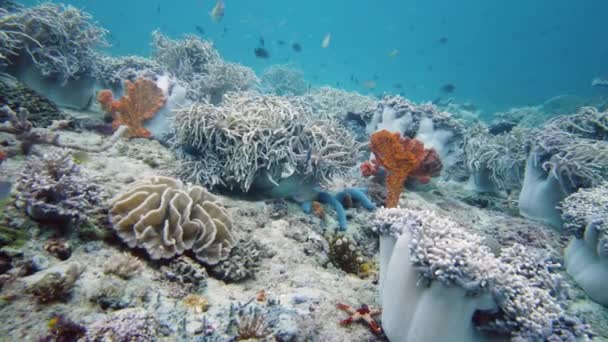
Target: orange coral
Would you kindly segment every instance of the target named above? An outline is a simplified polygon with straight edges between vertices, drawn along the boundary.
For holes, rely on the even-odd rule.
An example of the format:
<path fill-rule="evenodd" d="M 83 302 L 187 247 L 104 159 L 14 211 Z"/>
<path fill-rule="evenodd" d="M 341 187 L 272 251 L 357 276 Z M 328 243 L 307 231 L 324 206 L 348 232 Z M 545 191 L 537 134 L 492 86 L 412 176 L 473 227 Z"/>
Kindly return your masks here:
<path fill-rule="evenodd" d="M 144 121 L 153 117 L 164 104 L 166 100 L 160 88 L 156 86 L 155 82 L 145 79 L 139 79 L 134 82 L 125 81 L 126 94 L 119 101 L 114 100 L 110 90 L 103 90 L 99 92 L 97 99 L 103 109 L 111 114 L 113 119 L 112 125 L 113 129 L 117 129 L 121 125 L 125 125 L 129 128 L 128 137 L 150 137 L 151 133 L 143 127 Z"/>
<path fill-rule="evenodd" d="M 430 181 L 431 177 L 435 177 L 439 176 L 443 166 L 439 156 L 437 152 L 433 149 L 426 149 L 424 157 L 418 168 L 411 173 L 409 177 L 415 179 L 422 184 L 426 184 Z"/>
<path fill-rule="evenodd" d="M 8 158 L 8 154 L 6 152 L 2 151 L 0 151 L 0 163 L 4 160 Z"/>
<path fill-rule="evenodd" d="M 387 172 L 387 176 L 386 180 L 388 193 L 385 205 L 388 208 L 396 207 L 406 179 L 411 172 L 417 169 L 426 156 L 426 154 L 423 143 L 415 139 L 406 138 L 402 138 L 399 133 L 392 133 L 386 130 L 383 130 L 375 133 L 371 136 L 370 147 L 376 158 L 376 163 L 383 167 Z"/>
<path fill-rule="evenodd" d="M 313 213 L 318 217 L 323 220 L 325 219 L 326 215 L 325 211 L 323 207 L 320 202 L 314 201 L 313 200 L 312 207 Z"/>

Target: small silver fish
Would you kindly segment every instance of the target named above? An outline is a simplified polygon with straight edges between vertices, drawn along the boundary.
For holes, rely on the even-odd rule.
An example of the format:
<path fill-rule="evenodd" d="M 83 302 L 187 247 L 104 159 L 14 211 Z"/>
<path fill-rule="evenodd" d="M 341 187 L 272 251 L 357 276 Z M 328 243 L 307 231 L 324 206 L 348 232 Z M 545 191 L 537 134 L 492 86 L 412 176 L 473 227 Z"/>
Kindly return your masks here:
<path fill-rule="evenodd" d="M 217 0 L 215 5 L 210 13 L 210 15 L 213 21 L 217 23 L 218 22 L 219 22 L 223 19 L 225 12 L 225 6 L 223 0 Z"/>
<path fill-rule="evenodd" d="M 326 48 L 329 47 L 331 40 L 331 35 L 329 32 L 324 38 L 321 45 L 322 48 Z"/>

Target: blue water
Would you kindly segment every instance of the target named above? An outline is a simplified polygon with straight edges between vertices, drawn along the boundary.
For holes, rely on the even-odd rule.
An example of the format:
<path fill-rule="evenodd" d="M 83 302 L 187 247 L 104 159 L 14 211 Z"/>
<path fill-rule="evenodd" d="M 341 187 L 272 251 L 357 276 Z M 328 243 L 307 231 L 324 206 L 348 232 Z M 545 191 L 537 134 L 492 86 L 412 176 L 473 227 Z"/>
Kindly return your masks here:
<path fill-rule="evenodd" d="M 446 83 L 453 83 L 457 88 L 451 96 L 461 102 L 470 101 L 488 111 L 523 105 L 533 105 L 559 94 L 575 94 L 587 97 L 596 95 L 600 92 L 590 87 L 591 80 L 598 76 L 608 76 L 608 27 L 605 23 L 608 1 L 602 0 L 484 1 L 480 0 L 448 1 L 435 0 L 427 1 L 370 0 L 332 1 L 226 0 L 226 16 L 220 23 L 214 23 L 208 14 L 215 3 L 211 0 L 77 0 L 60 2 L 72 4 L 91 13 L 97 21 L 112 32 L 112 54 L 133 54 L 148 55 L 150 51 L 150 32 L 158 28 L 174 38 L 186 33 L 196 33 L 195 26 L 204 27 L 206 38 L 213 40 L 224 58 L 253 67 L 257 72 L 274 63 L 291 63 L 305 72 L 308 81 L 314 85 L 328 85 L 373 94 L 402 92 L 406 97 L 418 101 L 432 100 L 443 95 L 439 89 Z M 253 53 L 262 36 L 272 57 L 265 60 L 256 58 Z M 320 47 L 326 33 L 332 34 L 331 44 L 326 50 Z M 304 50 L 298 54 L 289 47 L 292 42 L 299 42 Z M 376 89 L 367 89 L 360 84 L 375 79 Z M 389 52 L 398 48 L 399 54 L 391 59 Z M 360 80 L 359 86 L 351 81 L 351 75 Z M 277 40 L 283 40 L 288 44 L 279 47 Z M 443 44 L 438 42 L 443 36 L 448 40 Z M 404 89 L 394 88 L 398 82 Z M 22 1 L 29 5 L 37 1 Z"/>

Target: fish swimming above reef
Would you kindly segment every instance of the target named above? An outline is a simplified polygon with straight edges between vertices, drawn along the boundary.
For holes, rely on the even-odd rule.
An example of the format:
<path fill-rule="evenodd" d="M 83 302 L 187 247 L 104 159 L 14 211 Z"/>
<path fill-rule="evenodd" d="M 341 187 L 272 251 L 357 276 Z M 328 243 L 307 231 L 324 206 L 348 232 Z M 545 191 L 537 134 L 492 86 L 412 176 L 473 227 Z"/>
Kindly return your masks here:
<path fill-rule="evenodd" d="M 259 42 L 259 43 L 261 47 L 265 46 L 265 41 L 263 37 L 261 36 L 260 35 Z"/>
<path fill-rule="evenodd" d="M 595 78 L 591 83 L 592 87 L 600 88 L 604 88 L 608 89 L 608 79 L 599 78 Z"/>
<path fill-rule="evenodd" d="M 331 35 L 329 32 L 324 38 L 321 45 L 322 48 L 328 48 L 331 42 Z"/>
<path fill-rule="evenodd" d="M 277 43 L 280 47 L 281 46 L 285 45 L 285 41 L 281 40 L 278 40 Z"/>
<path fill-rule="evenodd" d="M 301 52 L 302 50 L 302 46 L 298 43 L 293 43 L 292 45 L 292 49 L 296 52 Z"/>
<path fill-rule="evenodd" d="M 211 17 L 214 22 L 219 22 L 223 19 L 225 12 L 225 6 L 223 0 L 217 0 L 216 4 L 215 5 L 211 11 L 210 14 Z"/>
<path fill-rule="evenodd" d="M 441 88 L 442 91 L 446 93 L 453 93 L 455 91 L 456 87 L 456 86 L 450 83 L 443 85 Z"/>
<path fill-rule="evenodd" d="M 448 38 L 446 37 L 442 37 L 437 41 L 441 44 L 446 44 L 448 42 Z"/>
<path fill-rule="evenodd" d="M 368 89 L 375 89 L 377 85 L 375 81 L 373 80 L 368 80 L 363 82 L 363 86 Z"/>
<path fill-rule="evenodd" d="M 269 51 L 262 47 L 258 47 L 254 49 L 254 53 L 257 58 L 259 58 L 266 59 L 270 57 L 270 55 Z"/>
<path fill-rule="evenodd" d="M 198 25 L 195 25 L 195 29 L 202 37 L 205 33 L 205 31 L 203 27 Z"/>
<path fill-rule="evenodd" d="M 388 56 L 392 58 L 396 57 L 399 53 L 399 50 L 398 49 L 394 49 L 389 52 Z"/>

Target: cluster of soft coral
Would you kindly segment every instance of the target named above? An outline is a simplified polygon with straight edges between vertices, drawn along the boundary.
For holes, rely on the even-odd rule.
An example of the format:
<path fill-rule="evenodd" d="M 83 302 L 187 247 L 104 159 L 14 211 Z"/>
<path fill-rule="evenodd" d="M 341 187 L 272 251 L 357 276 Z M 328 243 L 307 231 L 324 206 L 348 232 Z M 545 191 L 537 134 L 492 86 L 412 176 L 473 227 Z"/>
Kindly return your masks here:
<path fill-rule="evenodd" d="M 381 130 L 371 135 L 370 144 L 370 148 L 373 153 L 375 158 L 363 163 L 360 167 L 363 176 L 366 177 L 379 174 L 381 170 L 387 171 L 386 180 L 388 193 L 386 203 L 386 207 L 390 208 L 397 206 L 404 184 L 407 179 L 414 179 L 423 184 L 429 183 L 431 177 L 435 177 L 440 174 L 442 167 L 442 163 L 438 154 L 434 149 L 425 149 L 423 143 L 416 139 L 403 137 L 398 133 L 392 133 L 386 130 Z"/>

